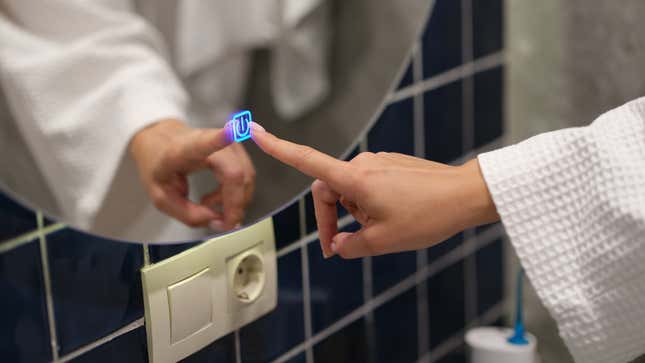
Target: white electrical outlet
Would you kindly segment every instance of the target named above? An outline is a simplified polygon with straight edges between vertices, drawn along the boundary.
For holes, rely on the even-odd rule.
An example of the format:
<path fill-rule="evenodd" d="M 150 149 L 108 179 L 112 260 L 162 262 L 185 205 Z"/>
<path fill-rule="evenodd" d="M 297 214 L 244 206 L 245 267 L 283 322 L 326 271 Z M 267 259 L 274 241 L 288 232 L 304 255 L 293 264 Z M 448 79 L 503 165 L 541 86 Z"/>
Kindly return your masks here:
<path fill-rule="evenodd" d="M 142 276 L 149 358 L 151 363 L 176 362 L 201 349 L 217 339 L 273 310 L 277 304 L 277 270 L 272 218 L 269 218 L 256 224 L 235 232 L 212 239 L 172 257 L 142 269 Z"/>

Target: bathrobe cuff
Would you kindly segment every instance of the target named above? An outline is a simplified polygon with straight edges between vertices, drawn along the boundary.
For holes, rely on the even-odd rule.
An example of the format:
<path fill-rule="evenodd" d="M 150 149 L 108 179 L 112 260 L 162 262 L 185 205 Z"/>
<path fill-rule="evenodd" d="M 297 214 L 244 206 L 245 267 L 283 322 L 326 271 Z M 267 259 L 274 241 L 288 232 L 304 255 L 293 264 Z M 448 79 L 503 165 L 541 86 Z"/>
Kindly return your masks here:
<path fill-rule="evenodd" d="M 575 360 L 580 363 L 609 363 L 628 362 L 645 352 L 645 238 L 645 99 L 641 98 L 602 115 L 590 126 L 556 131 L 536 136 L 523 142 L 477 156 L 483 175 L 510 240 L 538 295 L 557 323 L 561 335 Z"/>

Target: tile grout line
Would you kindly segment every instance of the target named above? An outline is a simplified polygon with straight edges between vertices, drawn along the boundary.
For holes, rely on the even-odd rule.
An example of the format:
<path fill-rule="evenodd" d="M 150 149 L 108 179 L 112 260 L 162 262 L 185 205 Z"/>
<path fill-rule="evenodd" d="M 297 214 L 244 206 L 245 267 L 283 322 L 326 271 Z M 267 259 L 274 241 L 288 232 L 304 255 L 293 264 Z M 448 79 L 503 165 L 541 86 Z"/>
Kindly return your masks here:
<path fill-rule="evenodd" d="M 453 82 L 475 74 L 504 64 L 505 58 L 504 51 L 500 51 L 482 57 L 456 67 L 412 85 L 401 89 L 391 94 L 388 100 L 386 100 L 386 104 L 390 104 L 411 97 L 416 94 L 419 94 L 436 89 Z"/>
<path fill-rule="evenodd" d="M 375 297 L 367 303 L 357 308 L 334 323 L 319 332 L 310 339 L 295 346 L 273 361 L 275 363 L 281 363 L 293 358 L 299 354 L 308 347 L 314 345 L 357 320 L 363 317 L 370 311 L 374 310 L 397 297 L 416 285 L 425 281 L 439 272 L 455 263 L 460 262 L 467 253 L 472 253 L 486 246 L 491 243 L 497 238 L 504 233 L 503 229 L 501 225 L 496 225 L 488 229 L 479 235 L 479 237 L 470 241 L 466 241 L 461 245 L 427 266 L 422 270 L 402 280 L 395 285 L 389 288 Z"/>
<path fill-rule="evenodd" d="M 302 287 L 303 291 L 303 307 L 304 329 L 304 335 L 305 341 L 309 341 L 313 335 L 312 328 L 311 297 L 311 292 L 309 272 L 308 249 L 308 244 L 304 244 L 300 246 L 301 256 Z M 303 197 L 298 200 L 299 224 L 299 234 L 302 239 L 306 235 L 306 213 L 305 198 Z M 305 351 L 307 363 L 314 363 L 313 350 L 311 346 L 307 346 Z"/>
<path fill-rule="evenodd" d="M 417 356 L 421 356 L 430 349 L 429 341 L 430 327 L 428 304 L 428 291 L 426 283 L 422 283 L 416 285 L 417 305 Z M 425 112 L 423 95 L 418 93 L 413 96 L 414 115 L 414 152 L 416 157 L 426 159 L 425 144 Z M 422 45 L 421 41 L 417 41 L 412 58 L 413 66 L 413 75 L 414 85 L 423 80 L 423 58 Z M 428 256 L 427 249 L 423 249 L 416 252 L 416 256 L 417 272 L 428 264 Z M 430 5 L 434 8 L 434 4 Z"/>
<path fill-rule="evenodd" d="M 39 238 L 41 234 L 46 235 L 57 231 L 67 226 L 62 223 L 56 223 L 49 226 L 40 228 L 37 227 L 36 229 L 13 238 L 0 242 L 0 254 L 7 252 L 33 241 Z M 37 214 L 36 219 L 38 220 Z"/>
<path fill-rule="evenodd" d="M 432 358 L 427 354 L 423 357 L 420 358 L 418 362 L 431 363 L 436 363 L 447 355 L 465 344 L 464 337 L 467 330 L 477 325 L 473 324 L 468 324 L 463 329 L 447 339 L 434 349 Z M 503 310 L 501 307 L 501 303 L 498 303 L 485 312 L 485 313 L 478 317 L 477 322 L 485 324 L 491 323 L 503 315 Z"/>
<path fill-rule="evenodd" d="M 94 341 L 71 352 L 57 360 L 56 363 L 63 363 L 67 362 L 84 354 L 98 347 L 115 339 L 140 327 L 144 326 L 144 318 L 142 317 L 108 335 Z"/>
<path fill-rule="evenodd" d="M 36 213 L 38 237 L 40 252 L 42 274 L 45 291 L 46 307 L 50 338 L 50 346 L 52 354 L 52 360 L 56 361 L 59 357 L 58 347 L 59 348 L 57 335 L 56 322 L 54 311 L 54 306 L 51 282 L 51 278 L 48 257 L 46 238 L 43 230 L 44 224 L 43 213 L 39 211 Z"/>
<path fill-rule="evenodd" d="M 298 249 L 303 245 L 307 245 L 312 242 L 318 239 L 318 232 L 314 231 L 294 242 L 282 248 L 276 252 L 276 256 L 279 258 L 288 254 Z M 451 165 L 457 165 L 466 161 L 480 153 L 486 152 L 500 147 L 504 138 L 500 137 L 477 149 L 465 154 L 449 163 Z M 339 229 L 343 228 L 349 224 L 355 222 L 355 220 L 351 215 L 347 215 L 338 220 L 338 227 Z"/>
<path fill-rule="evenodd" d="M 236 329 L 234 332 L 234 339 L 235 355 L 236 363 L 242 363 L 241 352 L 240 339 L 239 334 L 240 330 Z"/>
<path fill-rule="evenodd" d="M 149 243 L 143 243 L 142 247 L 143 249 L 143 265 L 146 266 L 150 265 L 151 262 L 150 257 L 149 247 Z"/>
<path fill-rule="evenodd" d="M 318 239 L 318 232 L 314 231 L 301 238 L 295 242 L 289 245 L 282 248 L 275 253 L 278 258 L 286 255 L 300 248 L 301 246 L 306 245 Z M 338 220 L 338 227 L 340 230 L 356 220 L 350 215 L 346 215 Z"/>

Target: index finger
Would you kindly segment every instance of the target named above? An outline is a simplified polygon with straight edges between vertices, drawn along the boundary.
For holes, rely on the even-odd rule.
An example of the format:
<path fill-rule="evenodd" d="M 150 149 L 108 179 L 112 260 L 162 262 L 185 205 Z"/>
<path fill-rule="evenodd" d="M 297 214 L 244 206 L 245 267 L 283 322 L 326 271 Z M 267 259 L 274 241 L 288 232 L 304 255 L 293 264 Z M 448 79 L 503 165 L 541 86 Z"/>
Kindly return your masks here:
<path fill-rule="evenodd" d="M 269 133 L 256 123 L 252 121 L 251 126 L 253 131 L 252 136 L 257 145 L 266 153 L 286 164 L 293 167 L 310 176 L 327 182 L 340 192 L 347 190 L 350 184 L 349 163 L 339 160 L 308 146 L 298 144 L 281 139 Z"/>

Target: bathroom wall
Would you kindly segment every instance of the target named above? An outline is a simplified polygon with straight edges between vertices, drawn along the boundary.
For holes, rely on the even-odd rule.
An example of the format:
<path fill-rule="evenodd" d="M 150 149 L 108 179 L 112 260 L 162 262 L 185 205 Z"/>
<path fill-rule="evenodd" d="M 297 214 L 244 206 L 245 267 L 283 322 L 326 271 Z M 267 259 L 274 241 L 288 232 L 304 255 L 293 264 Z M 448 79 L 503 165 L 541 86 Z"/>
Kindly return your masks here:
<path fill-rule="evenodd" d="M 278 308 L 261 319 L 217 341 L 188 358 L 185 362 L 466 362 L 462 336 L 468 327 L 481 324 L 500 324 L 504 310 L 503 258 L 505 242 L 500 224 L 465 231 L 436 246 L 425 250 L 355 260 L 323 259 L 318 244 L 311 197 L 309 193 L 275 216 L 279 279 Z M 8 362 L 147 362 L 146 342 L 139 269 L 142 265 L 159 261 L 194 245 L 157 246 L 121 243 L 78 232 L 20 206 L 5 195 L 0 195 L 0 360 Z M 502 0 L 436 0 L 425 31 L 421 35 L 384 106 L 365 135 L 356 143 L 356 151 L 394 151 L 454 164 L 499 144 L 503 133 L 503 90 L 505 65 L 502 40 Z M 358 225 L 340 208 L 342 229 L 355 230 Z"/>
<path fill-rule="evenodd" d="M 571 1 L 547 0 L 532 2 L 517 0 L 506 0 L 505 4 L 507 69 L 506 130 L 507 141 L 516 142 L 542 132 L 568 127 L 587 125 L 602 113 L 636 98 L 645 96 L 645 83 L 641 76 L 645 59 L 645 34 L 642 30 L 642 16 L 645 12 L 645 2 L 638 0 L 611 2 L 600 0 L 575 0 Z M 525 292 L 525 315 L 527 329 L 538 336 L 540 343 L 538 348 L 544 362 L 573 363 L 573 359 L 558 334 L 556 325 L 532 288 L 528 283 Z M 512 249 L 508 249 L 509 283 L 513 282 L 517 262 Z M 644 356 L 637 362 L 645 362 Z"/>

